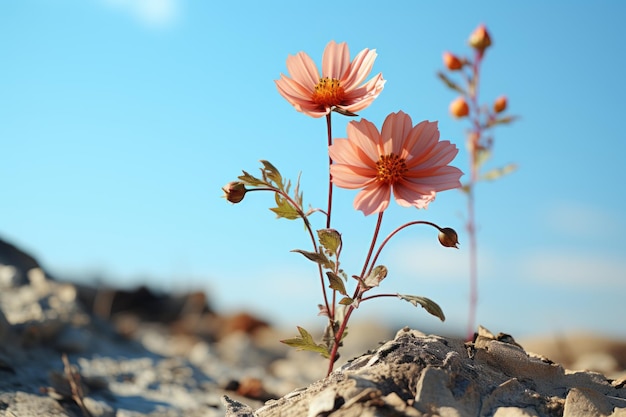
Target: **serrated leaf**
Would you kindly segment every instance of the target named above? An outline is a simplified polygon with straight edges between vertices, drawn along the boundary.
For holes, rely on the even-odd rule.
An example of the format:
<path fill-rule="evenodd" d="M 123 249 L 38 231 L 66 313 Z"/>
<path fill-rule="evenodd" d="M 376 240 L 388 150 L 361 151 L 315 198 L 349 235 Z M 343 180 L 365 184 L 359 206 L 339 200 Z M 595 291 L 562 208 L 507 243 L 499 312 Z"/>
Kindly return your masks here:
<path fill-rule="evenodd" d="M 303 206 L 303 194 L 300 190 L 300 181 L 301 173 L 299 173 L 298 176 L 294 189 L 294 198 L 297 204 L 302 208 Z"/>
<path fill-rule="evenodd" d="M 463 95 L 467 95 L 466 94 L 465 90 L 449 78 L 448 79 L 447 75 L 442 72 L 438 72 L 437 75 L 446 85 L 449 88 L 453 90 L 458 92 Z"/>
<path fill-rule="evenodd" d="M 330 256 L 335 256 L 342 243 L 341 236 L 339 232 L 334 229 L 321 229 L 317 231 L 320 245 L 325 248 Z"/>
<path fill-rule="evenodd" d="M 441 321 L 445 321 L 445 316 L 442 310 L 438 304 L 431 300 L 425 297 L 416 296 L 410 295 L 396 294 L 399 298 L 409 302 L 415 306 L 420 306 L 424 308 L 427 312 L 434 316 L 439 318 Z"/>
<path fill-rule="evenodd" d="M 328 359 L 330 355 L 327 347 L 321 344 L 316 344 L 313 339 L 313 338 L 303 327 L 297 326 L 300 335 L 289 339 L 281 340 L 281 342 L 297 349 L 298 350 L 303 350 L 316 352 L 321 354 L 323 357 Z"/>
<path fill-rule="evenodd" d="M 251 175 L 245 171 L 243 171 L 243 175 L 239 176 L 238 179 L 247 185 L 254 186 L 265 186 L 270 184 L 266 184 L 268 183 Z"/>
<path fill-rule="evenodd" d="M 347 293 L 344 284 L 343 280 L 336 274 L 334 272 L 328 271 L 327 270 L 326 274 L 329 280 L 330 285 L 328 286 L 332 289 L 337 291 L 342 295 L 347 296 Z"/>
<path fill-rule="evenodd" d="M 480 180 L 492 181 L 509 174 L 513 172 L 517 169 L 517 164 L 509 164 L 500 168 L 496 168 L 489 171 L 481 176 Z"/>
<path fill-rule="evenodd" d="M 264 176 L 273 182 L 282 190 L 284 190 L 284 186 L 282 177 L 277 168 L 273 166 L 270 162 L 265 160 L 260 161 L 264 166 L 263 170 Z"/>
<path fill-rule="evenodd" d="M 354 303 L 354 299 L 353 299 L 349 297 L 343 297 L 339 302 L 339 304 L 344 305 L 350 305 Z"/>
<path fill-rule="evenodd" d="M 298 249 L 295 249 L 290 252 L 294 252 L 299 253 L 306 257 L 306 258 L 323 266 L 327 266 L 329 265 L 329 261 L 327 257 L 322 253 L 306 251 Z"/>
<path fill-rule="evenodd" d="M 387 276 L 388 271 L 386 267 L 382 265 L 379 265 L 372 269 L 372 270 L 368 276 L 362 281 L 367 288 L 371 288 L 379 286 L 380 282 Z"/>
<path fill-rule="evenodd" d="M 279 194 L 275 192 L 275 200 L 278 207 L 270 208 L 271 212 L 272 211 L 276 214 L 278 218 L 285 218 L 291 220 L 300 218 L 300 214 L 297 209 L 290 204 L 286 199 Z"/>

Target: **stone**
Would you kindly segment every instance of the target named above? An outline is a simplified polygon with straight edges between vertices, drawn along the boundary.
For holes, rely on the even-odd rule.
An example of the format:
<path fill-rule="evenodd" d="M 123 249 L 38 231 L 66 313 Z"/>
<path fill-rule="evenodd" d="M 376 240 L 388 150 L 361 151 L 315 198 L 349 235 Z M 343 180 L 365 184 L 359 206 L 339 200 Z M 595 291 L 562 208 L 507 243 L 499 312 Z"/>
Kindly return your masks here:
<path fill-rule="evenodd" d="M 305 415 L 313 408 L 323 415 L 331 414 L 344 417 L 365 415 L 390 416 L 427 416 L 434 415 L 455 417 L 474 416 L 534 416 L 543 417 L 607 416 L 626 405 L 626 391 L 615 387 L 602 375 L 593 373 L 567 372 L 559 365 L 548 360 L 528 354 L 510 337 L 495 336 L 483 333 L 472 343 L 436 336 L 428 336 L 414 330 L 405 329 L 397 333 L 395 338 L 376 349 L 353 360 L 324 379 L 280 399 L 267 402 L 265 406 L 255 411 L 255 417 L 285 417 Z"/>

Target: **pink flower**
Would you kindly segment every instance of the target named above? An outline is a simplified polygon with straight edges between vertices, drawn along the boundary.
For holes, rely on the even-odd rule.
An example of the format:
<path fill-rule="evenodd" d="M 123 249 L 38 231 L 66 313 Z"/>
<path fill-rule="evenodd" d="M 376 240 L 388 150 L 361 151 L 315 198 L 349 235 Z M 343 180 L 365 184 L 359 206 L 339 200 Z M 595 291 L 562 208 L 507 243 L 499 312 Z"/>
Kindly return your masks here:
<path fill-rule="evenodd" d="M 354 189 L 362 188 L 354 200 L 354 207 L 367 215 L 384 211 L 388 207 L 392 190 L 398 204 L 407 207 L 427 208 L 428 204 L 435 199 L 436 192 L 461 187 L 459 179 L 463 173 L 457 168 L 448 165 L 458 153 L 456 146 L 447 141 L 439 141 L 439 133 L 437 123 L 424 121 L 413 127 L 411 117 L 401 111 L 386 116 L 381 132 L 370 122 L 364 119 L 358 122 L 352 121 L 347 126 L 347 139 L 336 139 L 329 149 L 330 156 L 334 162 L 330 167 L 333 183 L 341 188 Z"/>
<path fill-rule="evenodd" d="M 294 56 L 289 56 L 286 63 L 290 78 L 281 73 L 280 80 L 274 80 L 280 94 L 299 111 L 316 118 L 329 114 L 334 107 L 354 113 L 367 107 L 381 92 L 385 83 L 380 73 L 369 81 L 363 84 L 370 72 L 377 55 L 375 50 L 364 49 L 350 62 L 349 48 L 345 42 L 338 44 L 331 40 L 326 47 L 322 59 L 322 74 L 321 78 L 313 60 L 304 52 L 300 52 Z"/>

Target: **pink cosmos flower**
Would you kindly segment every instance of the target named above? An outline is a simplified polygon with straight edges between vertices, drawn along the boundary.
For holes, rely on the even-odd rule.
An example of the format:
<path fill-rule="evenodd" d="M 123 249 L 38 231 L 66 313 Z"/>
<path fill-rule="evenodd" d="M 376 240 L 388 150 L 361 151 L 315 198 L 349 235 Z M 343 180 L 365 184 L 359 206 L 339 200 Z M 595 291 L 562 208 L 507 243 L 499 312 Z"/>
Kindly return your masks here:
<path fill-rule="evenodd" d="M 330 167 L 333 183 L 341 188 L 354 189 L 362 188 L 354 200 L 354 207 L 367 215 L 384 211 L 388 207 L 392 190 L 398 204 L 407 207 L 427 208 L 428 204 L 435 199 L 436 192 L 461 187 L 460 179 L 462 172 L 457 168 L 448 165 L 458 153 L 456 146 L 448 141 L 440 141 L 437 122 L 423 121 L 413 127 L 411 117 L 401 111 L 387 116 L 383 124 L 381 133 L 371 122 L 364 119 L 350 122 L 347 128 L 347 139 L 336 139 L 329 149 L 330 156 L 334 162 Z"/>
<path fill-rule="evenodd" d="M 370 72 L 377 55 L 375 50 L 364 49 L 350 62 L 349 48 L 345 42 L 338 44 L 331 40 L 326 47 L 322 59 L 322 73 L 321 78 L 313 60 L 305 52 L 300 52 L 294 56 L 289 56 L 286 63 L 290 78 L 281 73 L 280 79 L 275 81 L 279 93 L 299 111 L 316 118 L 329 114 L 333 107 L 353 113 L 366 108 L 381 92 L 385 83 L 380 73 L 369 81 L 363 84 Z"/>

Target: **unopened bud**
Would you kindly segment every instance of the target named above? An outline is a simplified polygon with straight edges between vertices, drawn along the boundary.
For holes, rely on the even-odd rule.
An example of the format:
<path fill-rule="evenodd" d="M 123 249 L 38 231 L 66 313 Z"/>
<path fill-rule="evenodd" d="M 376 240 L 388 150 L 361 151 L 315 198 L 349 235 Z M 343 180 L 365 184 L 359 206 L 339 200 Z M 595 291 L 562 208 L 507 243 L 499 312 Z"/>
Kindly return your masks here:
<path fill-rule="evenodd" d="M 234 204 L 238 203 L 242 201 L 247 191 L 248 191 L 243 183 L 236 181 L 235 182 L 231 182 L 225 185 L 222 189 L 225 193 L 224 197 L 230 202 Z"/>
<path fill-rule="evenodd" d="M 455 230 L 451 228 L 441 228 L 438 237 L 440 243 L 445 247 L 453 247 L 458 249 L 458 236 Z"/>
<path fill-rule="evenodd" d="M 500 113 L 507 109 L 507 100 L 506 96 L 499 96 L 495 101 L 493 107 L 495 113 Z"/>
<path fill-rule="evenodd" d="M 482 52 L 490 46 L 492 42 L 489 34 L 484 24 L 480 24 L 474 31 L 470 36 L 469 41 L 470 46 Z"/>
<path fill-rule="evenodd" d="M 450 103 L 450 107 L 449 105 L 449 110 L 452 115 L 457 118 L 461 118 L 467 116 L 469 113 L 469 107 L 464 97 L 459 97 Z"/>
<path fill-rule="evenodd" d="M 457 56 L 449 52 L 445 52 L 443 53 L 443 57 L 444 65 L 450 70 L 458 70 L 462 68 L 464 64 L 463 63 Z"/>

